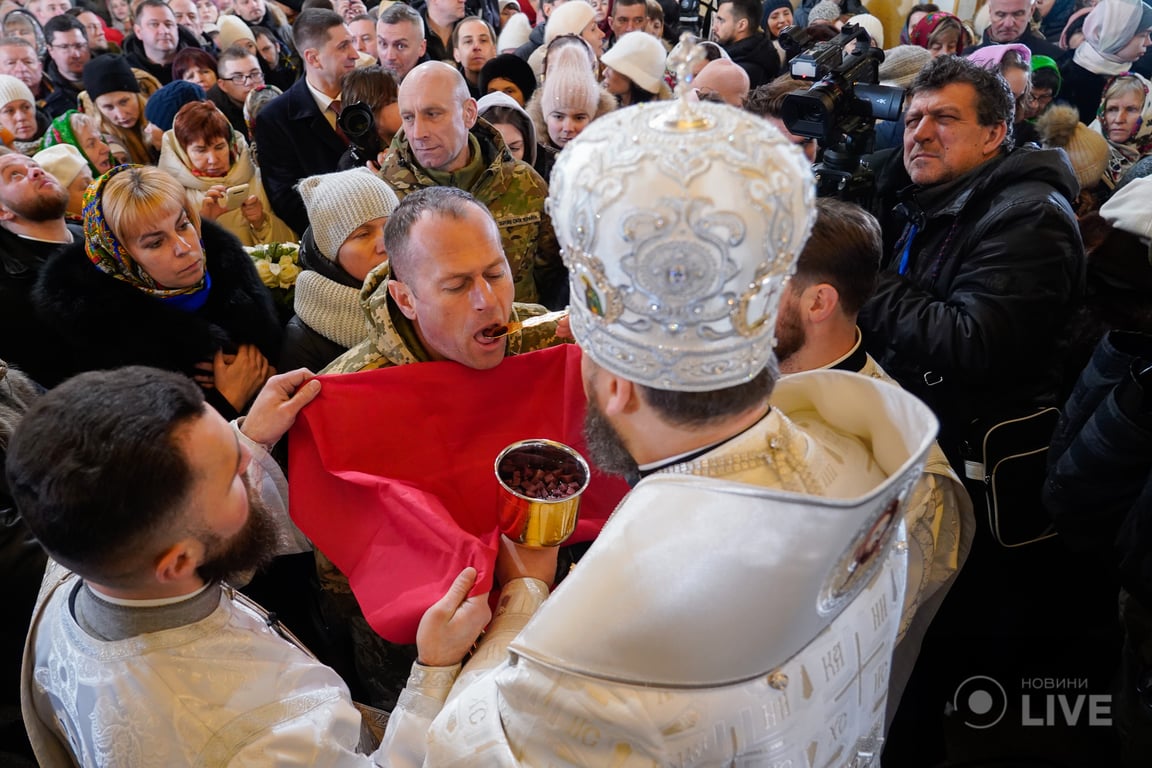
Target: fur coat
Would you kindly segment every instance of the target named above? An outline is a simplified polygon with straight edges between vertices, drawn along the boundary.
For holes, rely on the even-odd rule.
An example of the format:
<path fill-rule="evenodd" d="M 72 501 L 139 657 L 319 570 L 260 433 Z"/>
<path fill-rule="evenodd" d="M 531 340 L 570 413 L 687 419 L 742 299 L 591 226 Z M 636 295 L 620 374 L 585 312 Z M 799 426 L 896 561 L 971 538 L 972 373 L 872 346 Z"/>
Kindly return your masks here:
<path fill-rule="evenodd" d="M 61 340 L 60 362 L 70 375 L 86 371 L 133 365 L 145 365 L 193 375 L 197 363 L 211 360 L 218 349 L 230 353 L 243 343 L 255 344 L 268 360 L 277 360 L 281 331 L 270 293 L 260 281 L 252 262 L 236 238 L 212 222 L 202 223 L 202 238 L 212 283 L 207 304 L 193 312 L 186 312 L 154 298 L 96 268 L 85 254 L 82 241 L 62 250 L 45 265 L 34 290 L 33 301 L 39 321 L 50 327 Z M 204 395 L 227 419 L 239 415 L 214 388 Z"/>

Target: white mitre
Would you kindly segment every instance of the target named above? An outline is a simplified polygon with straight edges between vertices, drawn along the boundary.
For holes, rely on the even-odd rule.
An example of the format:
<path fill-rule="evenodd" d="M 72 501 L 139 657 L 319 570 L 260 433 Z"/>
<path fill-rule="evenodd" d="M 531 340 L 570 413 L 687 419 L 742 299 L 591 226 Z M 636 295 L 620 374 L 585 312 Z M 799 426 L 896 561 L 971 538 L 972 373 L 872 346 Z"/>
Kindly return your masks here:
<path fill-rule="evenodd" d="M 791 275 L 814 219 L 814 179 L 804 154 L 764 119 L 726 105 L 680 101 L 637 105 L 600 117 L 564 148 L 552 172 L 548 205 L 571 281 L 571 328 L 584 353 L 613 373 L 653 388 L 682 391 L 713 391 L 747 382 L 772 362 L 777 308 L 785 281 Z"/>

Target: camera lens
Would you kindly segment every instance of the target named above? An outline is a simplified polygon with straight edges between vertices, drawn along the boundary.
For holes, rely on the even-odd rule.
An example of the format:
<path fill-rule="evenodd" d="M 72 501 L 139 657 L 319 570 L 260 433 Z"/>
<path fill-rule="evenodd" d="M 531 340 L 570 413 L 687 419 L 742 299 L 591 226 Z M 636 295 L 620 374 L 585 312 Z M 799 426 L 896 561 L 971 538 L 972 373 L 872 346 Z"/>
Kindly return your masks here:
<path fill-rule="evenodd" d="M 342 109 L 338 119 L 341 130 L 353 141 L 371 135 L 375 132 L 374 118 L 370 108 L 362 103 L 356 103 L 346 106 Z"/>

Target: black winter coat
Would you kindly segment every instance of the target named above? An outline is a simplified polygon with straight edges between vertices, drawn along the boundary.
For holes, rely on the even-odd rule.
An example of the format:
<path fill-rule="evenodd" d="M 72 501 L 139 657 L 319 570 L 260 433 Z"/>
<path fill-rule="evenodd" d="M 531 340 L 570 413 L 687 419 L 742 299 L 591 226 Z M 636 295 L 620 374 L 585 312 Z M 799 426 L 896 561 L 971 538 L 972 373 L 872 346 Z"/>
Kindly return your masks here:
<path fill-rule="evenodd" d="M 1043 499 L 1069 549 L 1095 556 L 1104 565 L 1118 567 L 1124 587 L 1147 608 L 1152 608 L 1152 384 L 1132 375 L 1152 365 L 1152 335 L 1112 332 L 1100 342 L 1066 405 L 1049 451 L 1049 470 Z"/>
<path fill-rule="evenodd" d="M 212 283 L 207 304 L 194 312 L 186 312 L 152 297 L 94 267 L 79 243 L 64 249 L 45 265 L 34 290 L 33 301 L 39 320 L 63 339 L 59 357 L 69 368 L 69 374 L 132 365 L 146 365 L 194 376 L 196 363 L 210 361 L 218 350 L 234 352 L 240 344 L 254 344 L 270 362 L 278 358 L 281 332 L 271 296 L 259 278 L 251 260 L 234 236 L 211 222 L 202 223 L 202 238 Z M 207 399 L 226 419 L 238 414 L 215 389 L 204 392 Z"/>
<path fill-rule="evenodd" d="M 953 460 L 970 422 L 977 417 L 1001 415 L 1037 404 L 1059 404 L 1061 334 L 1083 290 L 1085 267 L 1083 246 L 1070 202 L 1079 191 L 1070 166 L 1058 151 L 1022 148 L 992 160 L 960 180 L 928 189 L 911 187 L 901 192 L 903 221 L 916 224 L 906 275 L 897 274 L 909 227 L 885 260 L 875 296 L 865 305 L 859 320 L 869 352 L 890 375 L 928 404 L 941 420 L 940 444 Z"/>
<path fill-rule="evenodd" d="M 763 33 L 757 33 L 740 41 L 724 46 L 732 61 L 745 70 L 750 79 L 750 89 L 754 89 L 774 79 L 779 73 L 781 65 L 779 53 L 771 41 Z"/>

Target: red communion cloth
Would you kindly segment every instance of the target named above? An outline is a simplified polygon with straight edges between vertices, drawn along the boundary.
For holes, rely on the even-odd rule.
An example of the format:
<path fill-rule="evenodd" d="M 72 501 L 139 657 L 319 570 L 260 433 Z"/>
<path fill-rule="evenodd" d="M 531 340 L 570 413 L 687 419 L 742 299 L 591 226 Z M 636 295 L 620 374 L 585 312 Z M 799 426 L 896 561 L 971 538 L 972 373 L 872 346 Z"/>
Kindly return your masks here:
<path fill-rule="evenodd" d="M 303 410 L 290 434 L 290 514 L 301 530 L 346 575 L 370 625 L 391 642 L 413 643 L 422 613 L 443 595 L 464 566 L 475 566 L 480 574 L 473 595 L 490 590 L 498 541 L 498 485 L 494 469 L 495 456 L 509 444 L 523 439 L 547 438 L 563 442 L 586 455 L 582 431 L 585 406 L 578 346 L 568 344 L 507 358 L 494 369 L 480 372 L 452 362 L 421 363 L 365 372 L 321 377 L 322 393 Z M 591 481 L 581 500 L 578 525 L 568 543 L 592 540 L 628 489 L 623 480 L 600 473 L 593 465 Z"/>

